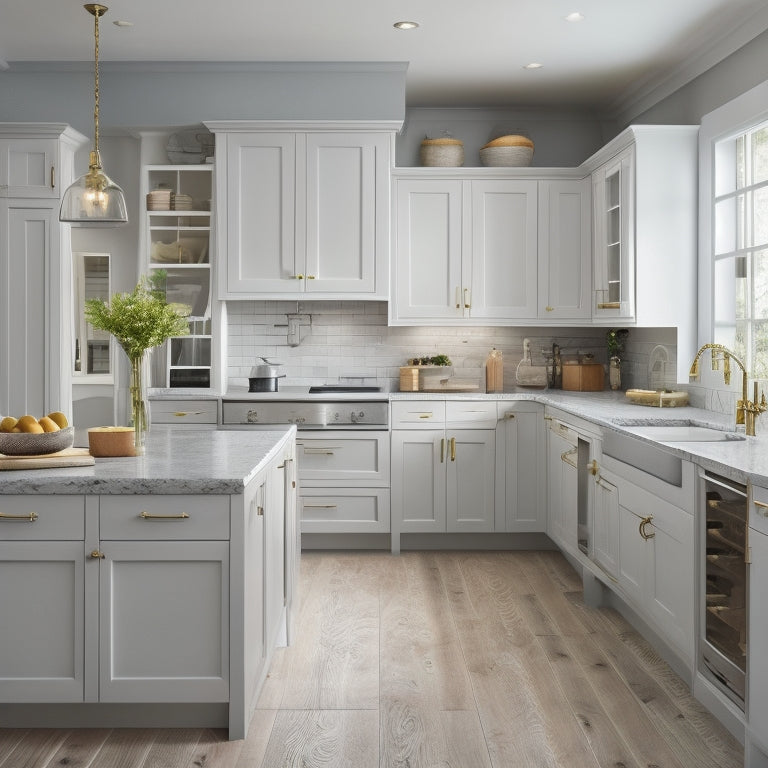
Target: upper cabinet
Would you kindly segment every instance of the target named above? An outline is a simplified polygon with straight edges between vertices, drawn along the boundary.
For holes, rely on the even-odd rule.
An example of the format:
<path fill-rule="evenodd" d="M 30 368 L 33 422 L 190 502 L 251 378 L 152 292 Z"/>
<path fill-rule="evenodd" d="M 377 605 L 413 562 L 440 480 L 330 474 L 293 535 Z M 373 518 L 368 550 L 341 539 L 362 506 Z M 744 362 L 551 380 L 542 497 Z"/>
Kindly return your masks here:
<path fill-rule="evenodd" d="M 589 185 L 580 178 L 539 179 L 527 168 L 520 174 L 476 171 L 419 170 L 397 172 L 395 182 L 395 249 L 390 310 L 390 324 L 527 324 L 590 316 L 591 237 Z"/>
<path fill-rule="evenodd" d="M 182 304 L 188 308 L 189 335 L 169 339 L 152 355 L 152 385 L 159 387 L 182 387 L 207 388 L 212 386 L 212 285 L 211 230 L 213 178 L 213 164 L 195 165 L 146 165 L 142 177 L 142 190 L 146 208 L 144 231 L 145 269 L 154 285 L 163 290 L 169 302 Z"/>
<path fill-rule="evenodd" d="M 218 296 L 222 299 L 293 298 L 308 294 L 317 299 L 387 299 L 390 214 L 390 175 L 393 158 L 394 130 L 356 128 L 343 131 L 339 126 L 325 130 L 310 126 L 305 130 L 261 130 L 256 123 L 208 123 L 216 134 L 218 222 L 217 230 L 220 273 Z"/>
<path fill-rule="evenodd" d="M 73 176 L 73 153 L 85 138 L 64 124 L 35 124 L 7 123 L 0 125 L 0 197 L 21 198 L 46 198 L 58 200 Z"/>

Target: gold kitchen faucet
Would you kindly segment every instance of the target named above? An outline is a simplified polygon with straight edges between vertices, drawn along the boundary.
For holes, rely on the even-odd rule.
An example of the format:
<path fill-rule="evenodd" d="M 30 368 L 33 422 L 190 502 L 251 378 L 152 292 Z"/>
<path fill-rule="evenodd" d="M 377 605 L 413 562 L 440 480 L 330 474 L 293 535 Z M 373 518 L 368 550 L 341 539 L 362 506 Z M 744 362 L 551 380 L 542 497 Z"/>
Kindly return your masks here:
<path fill-rule="evenodd" d="M 744 424 L 746 435 L 755 436 L 755 424 L 757 416 L 768 408 L 764 390 L 758 403 L 758 384 L 754 381 L 754 391 L 753 400 L 749 400 L 747 395 L 748 383 L 748 376 L 747 371 L 743 363 L 733 352 L 722 344 L 709 343 L 702 346 L 698 351 L 690 368 L 689 377 L 696 380 L 699 375 L 699 359 L 706 350 L 711 350 L 712 370 L 719 370 L 719 361 L 723 360 L 723 375 L 725 385 L 730 384 L 730 376 L 731 372 L 730 363 L 731 359 L 738 365 L 742 372 L 742 395 L 736 406 L 736 425 Z"/>

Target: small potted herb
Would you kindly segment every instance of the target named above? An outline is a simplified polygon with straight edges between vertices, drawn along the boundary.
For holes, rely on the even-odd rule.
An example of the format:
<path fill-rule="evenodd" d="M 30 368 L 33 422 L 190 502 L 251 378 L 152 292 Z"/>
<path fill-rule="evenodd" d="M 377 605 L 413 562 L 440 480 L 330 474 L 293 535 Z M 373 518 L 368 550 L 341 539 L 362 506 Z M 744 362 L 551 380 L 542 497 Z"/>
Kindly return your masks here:
<path fill-rule="evenodd" d="M 629 333 L 628 329 L 609 329 L 606 334 L 606 342 L 608 351 L 609 365 L 609 378 L 611 389 L 616 390 L 620 389 L 621 385 L 621 362 L 625 343 Z"/>

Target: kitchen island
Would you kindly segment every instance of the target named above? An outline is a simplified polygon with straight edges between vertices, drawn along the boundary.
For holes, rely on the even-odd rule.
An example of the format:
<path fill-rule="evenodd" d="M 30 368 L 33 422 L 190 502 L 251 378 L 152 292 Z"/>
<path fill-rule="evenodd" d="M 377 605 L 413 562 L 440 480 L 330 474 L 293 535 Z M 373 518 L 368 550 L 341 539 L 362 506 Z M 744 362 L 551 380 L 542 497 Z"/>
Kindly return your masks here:
<path fill-rule="evenodd" d="M 294 584 L 299 555 L 295 484 L 295 428 L 255 431 L 178 430 L 158 426 L 149 433 L 144 457 L 97 459 L 95 466 L 4 472 L 0 478 L 0 721 L 7 726 L 228 726 L 230 739 L 243 739 L 275 646 L 290 640 Z"/>

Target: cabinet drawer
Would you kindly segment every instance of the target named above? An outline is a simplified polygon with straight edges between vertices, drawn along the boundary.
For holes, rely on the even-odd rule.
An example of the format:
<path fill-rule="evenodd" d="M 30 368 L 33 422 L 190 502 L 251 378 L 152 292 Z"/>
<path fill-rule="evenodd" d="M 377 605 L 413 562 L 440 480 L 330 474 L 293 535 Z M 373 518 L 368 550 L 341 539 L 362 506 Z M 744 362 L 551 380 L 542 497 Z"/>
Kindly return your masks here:
<path fill-rule="evenodd" d="M 100 539 L 108 540 L 227 540 L 229 536 L 229 496 L 206 496 L 178 495 L 161 496 L 154 495 L 101 496 L 100 503 Z"/>
<path fill-rule="evenodd" d="M 0 495 L 0 540 L 83 540 L 85 505 L 83 496 L 77 495 L 38 496 L 31 495 Z"/>
<path fill-rule="evenodd" d="M 389 434 L 385 432 L 358 432 L 353 436 L 330 432 L 308 434 L 301 432 L 296 442 L 299 477 L 302 481 L 310 481 L 311 485 L 328 482 L 359 485 L 389 484 Z"/>
<path fill-rule="evenodd" d="M 492 429 L 496 427 L 498 418 L 496 401 L 447 401 L 446 406 L 446 427 L 451 428 L 464 427 L 476 429 Z"/>
<path fill-rule="evenodd" d="M 391 419 L 393 428 L 404 427 L 411 429 L 420 428 L 431 429 L 445 424 L 445 401 L 422 401 L 397 401 L 392 403 Z"/>
<path fill-rule="evenodd" d="M 303 533 L 329 533 L 390 532 L 390 497 L 389 490 L 380 488 L 367 489 L 342 488 L 329 490 L 329 494 L 322 493 L 321 489 L 305 489 L 300 500 L 301 529 Z"/>
<path fill-rule="evenodd" d="M 752 486 L 752 502 L 750 509 L 749 526 L 759 532 L 768 535 L 768 489 L 756 486 Z"/>
<path fill-rule="evenodd" d="M 217 424 L 217 400 L 151 400 L 151 421 L 160 424 Z"/>

